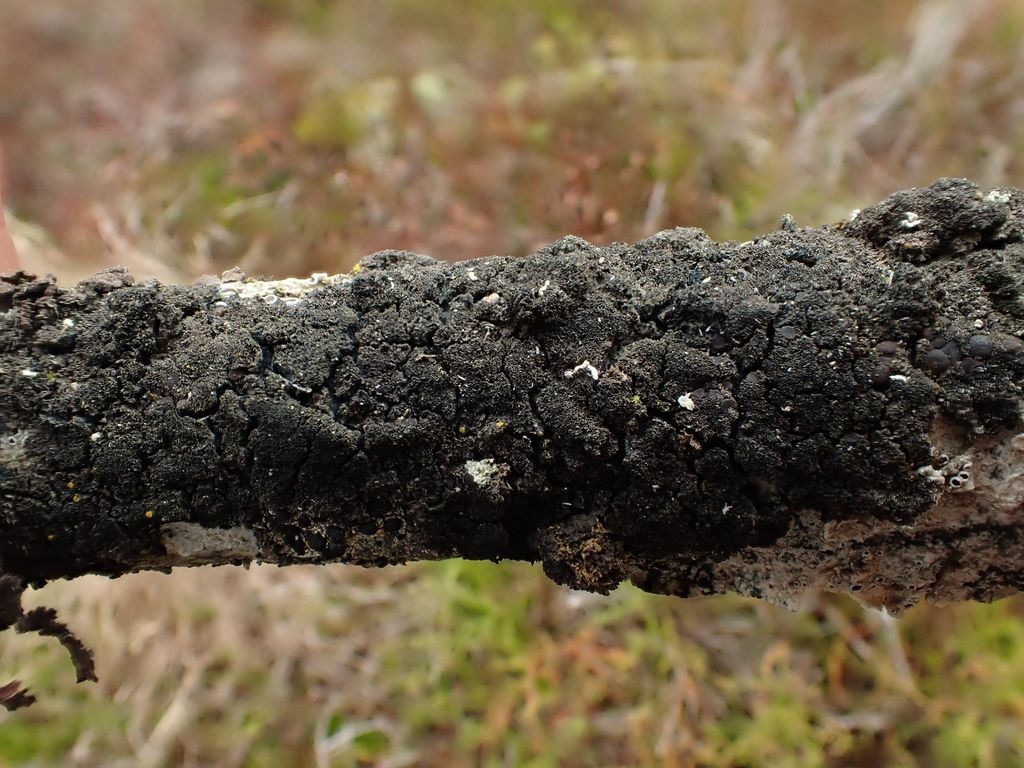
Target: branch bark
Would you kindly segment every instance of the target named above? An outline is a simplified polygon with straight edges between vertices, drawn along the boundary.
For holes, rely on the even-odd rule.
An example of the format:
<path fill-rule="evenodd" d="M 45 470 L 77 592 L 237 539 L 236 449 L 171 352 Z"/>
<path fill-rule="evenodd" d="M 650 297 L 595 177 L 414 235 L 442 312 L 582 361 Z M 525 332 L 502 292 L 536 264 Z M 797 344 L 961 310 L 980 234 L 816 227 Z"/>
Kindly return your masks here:
<path fill-rule="evenodd" d="M 1024 375 L 1024 193 L 1012 189 L 984 195 L 969 182 L 944 180 L 927 189 L 904 191 L 840 224 L 799 230 L 792 223 L 754 242 L 717 244 L 697 229 L 672 229 L 637 244 L 598 248 L 570 236 L 524 259 L 498 257 L 451 264 L 399 251 L 370 255 L 351 275 L 265 282 L 229 275 L 188 286 L 135 284 L 126 272 L 108 271 L 68 289 L 19 272 L 0 281 L 0 573 L 25 585 L 87 573 L 111 574 L 196 564 L 346 562 L 370 566 L 449 557 L 538 560 L 552 579 L 576 588 L 605 592 L 627 579 L 650 591 L 683 596 L 734 591 L 791 605 L 809 587 L 850 593 L 896 612 L 924 596 L 933 600 L 994 599 L 1024 585 L 1024 440 L 1020 418 Z"/>

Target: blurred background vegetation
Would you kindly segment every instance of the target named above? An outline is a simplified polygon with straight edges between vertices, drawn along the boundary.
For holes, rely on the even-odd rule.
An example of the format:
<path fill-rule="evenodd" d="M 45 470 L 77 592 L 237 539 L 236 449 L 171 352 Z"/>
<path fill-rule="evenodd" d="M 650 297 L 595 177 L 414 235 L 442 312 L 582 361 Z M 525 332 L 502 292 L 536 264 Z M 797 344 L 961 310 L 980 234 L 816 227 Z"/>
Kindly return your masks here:
<path fill-rule="evenodd" d="M 699 226 L 724 239 L 770 230 L 787 211 L 805 225 L 836 220 L 892 191 L 950 175 L 1021 186 L 1024 167 L 1024 4 L 1020 0 L 754 1 L 640 0 L 446 0 L 217 0 L 0 0 L 0 137 L 7 154 L 5 189 L 16 242 L 28 267 L 71 281 L 104 265 L 126 264 L 138 275 L 178 281 L 240 265 L 247 273 L 279 276 L 347 270 L 365 253 L 394 246 L 454 260 L 496 253 L 523 254 L 568 232 L 602 243 L 634 240 L 671 225 Z M 54 642 L 26 636 L 0 638 L 0 679 L 21 678 L 43 696 L 37 707 L 0 717 L 0 766 L 983 766 L 1024 766 L 1024 599 L 987 606 L 919 607 L 897 620 L 832 596 L 811 596 L 798 614 L 739 598 L 674 601 L 623 587 L 608 599 L 573 593 L 551 585 L 530 565 L 448 562 L 372 571 L 348 567 L 204 569 L 50 585 L 26 601 L 53 604 L 97 652 L 101 683 L 74 687 L 66 658 Z"/>

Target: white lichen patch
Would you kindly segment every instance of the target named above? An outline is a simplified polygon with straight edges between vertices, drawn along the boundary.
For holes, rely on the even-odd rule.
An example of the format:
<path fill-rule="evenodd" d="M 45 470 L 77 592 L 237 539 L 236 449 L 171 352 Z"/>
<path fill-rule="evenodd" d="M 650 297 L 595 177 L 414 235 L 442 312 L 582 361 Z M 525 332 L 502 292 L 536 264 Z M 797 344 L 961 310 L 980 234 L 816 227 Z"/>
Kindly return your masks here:
<path fill-rule="evenodd" d="M 499 293 L 492 293 L 484 297 L 479 301 L 483 304 L 491 305 L 499 302 L 501 298 Z"/>
<path fill-rule="evenodd" d="M 479 460 L 470 460 L 465 463 L 465 469 L 472 480 L 479 486 L 485 486 L 490 484 L 497 475 L 497 466 L 493 459 L 488 459 Z"/>
<path fill-rule="evenodd" d="M 892 374 L 889 376 L 889 380 L 903 383 L 908 381 L 908 377 L 906 375 L 898 374 Z"/>
<path fill-rule="evenodd" d="M 0 433 L 0 464 L 7 465 L 13 465 L 19 463 L 25 456 L 25 446 L 30 434 L 29 430 L 18 430 L 18 431 L 7 433 Z"/>
<path fill-rule="evenodd" d="M 473 268 L 468 268 L 466 272 L 467 277 L 471 281 L 476 281 L 479 279 Z"/>
<path fill-rule="evenodd" d="M 1009 203 L 1010 199 L 1010 195 L 1004 191 L 998 190 L 993 190 L 984 197 L 985 201 L 1003 204 Z"/>
<path fill-rule="evenodd" d="M 851 211 L 848 218 L 849 222 L 854 222 L 861 213 L 861 209 L 857 208 Z"/>
<path fill-rule="evenodd" d="M 947 453 L 939 453 L 933 463 L 916 468 L 917 474 L 925 478 L 945 490 L 953 492 L 960 492 L 973 491 L 975 486 L 972 475 L 973 462 L 970 454 L 964 454 L 956 456 L 951 459 Z M 932 445 L 932 454 L 936 457 L 936 447 Z"/>
<path fill-rule="evenodd" d="M 941 486 L 945 485 L 946 479 L 942 472 L 930 465 L 925 465 L 920 467 L 916 470 L 918 474 L 935 484 Z"/>
<path fill-rule="evenodd" d="M 40 375 L 39 372 L 32 369 L 25 368 L 20 371 L 21 375 L 28 378 L 34 378 Z"/>
<path fill-rule="evenodd" d="M 586 372 L 593 380 L 597 381 L 600 375 L 600 373 L 597 368 L 590 363 L 589 360 L 585 360 L 573 368 L 565 371 L 563 375 L 567 378 L 571 378 L 581 371 Z"/>
<path fill-rule="evenodd" d="M 476 486 L 491 491 L 500 490 L 502 481 L 509 469 L 508 465 L 496 463 L 492 458 L 465 461 L 464 467 L 467 473 Z"/>
<path fill-rule="evenodd" d="M 956 457 L 947 463 L 942 470 L 948 490 L 952 492 L 972 492 L 975 488 L 972 472 L 973 463 L 969 454 L 965 454 Z"/>
<path fill-rule="evenodd" d="M 692 393 L 687 392 L 681 395 L 676 399 L 680 407 L 688 411 L 693 411 L 695 408 L 695 403 L 692 397 Z"/>
<path fill-rule="evenodd" d="M 70 318 L 65 318 L 62 322 L 62 326 L 67 329 L 74 328 L 75 324 L 74 320 Z"/>
<path fill-rule="evenodd" d="M 298 305 L 314 290 L 351 279 L 348 275 L 330 275 L 326 273 L 315 273 L 307 278 L 287 278 L 269 281 L 257 280 L 250 280 L 243 282 L 233 281 L 221 282 L 219 294 L 222 299 L 236 298 L 250 300 L 261 300 L 269 304 L 281 302 L 289 306 Z"/>
<path fill-rule="evenodd" d="M 899 225 L 905 229 L 915 229 L 921 225 L 922 221 L 919 215 L 915 212 L 911 211 L 906 211 Z"/>
<path fill-rule="evenodd" d="M 249 529 L 241 526 L 229 528 L 209 528 L 192 522 L 173 522 L 162 525 L 160 530 L 163 545 L 167 555 L 174 564 L 191 565 L 206 563 L 222 563 L 229 560 L 252 560 L 260 554 L 259 545 L 254 533 Z"/>

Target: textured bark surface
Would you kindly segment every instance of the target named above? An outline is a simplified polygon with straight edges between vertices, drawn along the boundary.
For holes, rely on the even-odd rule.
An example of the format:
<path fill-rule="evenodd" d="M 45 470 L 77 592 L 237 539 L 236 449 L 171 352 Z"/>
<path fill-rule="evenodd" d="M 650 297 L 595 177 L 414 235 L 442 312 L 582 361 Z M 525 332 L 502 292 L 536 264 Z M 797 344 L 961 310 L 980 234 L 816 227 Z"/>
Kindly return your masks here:
<path fill-rule="evenodd" d="M 1020 418 L 1024 375 L 1024 194 L 1010 189 L 984 194 L 968 182 L 944 180 L 927 189 L 902 192 L 840 224 L 799 230 L 788 220 L 779 231 L 747 243 L 713 243 L 701 230 L 672 229 L 632 246 L 598 248 L 570 236 L 525 259 L 495 257 L 453 264 L 397 251 L 368 256 L 351 275 L 268 282 L 212 279 L 189 286 L 134 284 L 126 273 L 105 272 L 70 289 L 20 273 L 0 281 L 0 573 L 26 584 L 90 573 L 109 574 L 208 563 L 341 561 L 370 566 L 449 557 L 538 560 L 553 579 L 577 588 L 606 592 L 627 578 L 647 590 L 685 596 L 734 591 L 791 604 L 809 586 L 856 593 L 867 603 L 897 611 L 924 595 L 936 600 L 993 599 L 1024 586 L 1024 437 Z"/>

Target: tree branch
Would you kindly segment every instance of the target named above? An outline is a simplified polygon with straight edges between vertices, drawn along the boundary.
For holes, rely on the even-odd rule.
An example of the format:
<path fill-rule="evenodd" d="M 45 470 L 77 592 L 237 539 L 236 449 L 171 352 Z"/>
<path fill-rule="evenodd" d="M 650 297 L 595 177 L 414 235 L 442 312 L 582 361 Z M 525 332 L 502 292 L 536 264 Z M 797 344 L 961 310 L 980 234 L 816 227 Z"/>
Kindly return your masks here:
<path fill-rule="evenodd" d="M 790 604 L 808 587 L 851 592 L 869 604 L 898 610 L 918 600 L 992 599 L 1020 589 L 1024 578 L 1024 437 L 1021 433 L 1024 315 L 1024 195 L 1019 190 L 982 194 L 968 182 L 944 180 L 927 189 L 899 193 L 847 222 L 813 229 L 784 228 L 749 243 L 713 243 L 701 230 L 672 229 L 632 246 L 598 248 L 570 236 L 525 259 L 497 257 L 452 264 L 397 251 L 371 255 L 350 275 L 270 282 L 209 279 L 188 287 L 133 283 L 125 272 L 108 271 L 68 289 L 18 272 L 0 285 L 0 570 L 23 582 L 200 564 L 345 562 L 371 566 L 450 557 L 538 560 L 553 580 L 604 593 L 627 578 L 647 590 L 683 596 L 734 591 Z"/>

